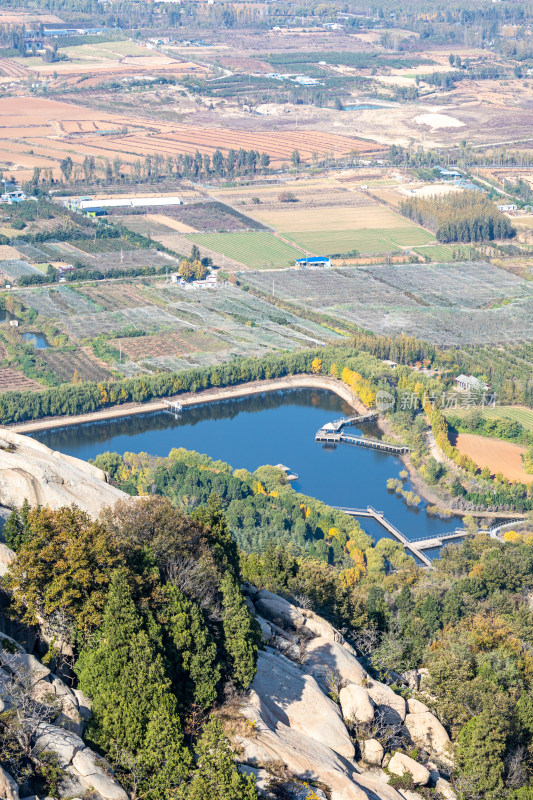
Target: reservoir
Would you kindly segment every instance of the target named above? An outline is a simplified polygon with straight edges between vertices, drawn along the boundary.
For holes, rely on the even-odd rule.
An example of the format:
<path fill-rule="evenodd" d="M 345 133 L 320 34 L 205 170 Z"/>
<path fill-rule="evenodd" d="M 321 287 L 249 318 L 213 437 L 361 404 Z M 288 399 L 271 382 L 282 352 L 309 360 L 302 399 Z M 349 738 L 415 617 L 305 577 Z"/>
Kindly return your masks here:
<path fill-rule="evenodd" d="M 352 410 L 342 399 L 328 390 L 297 388 L 185 408 L 178 419 L 168 412 L 161 412 L 131 416 L 36 432 L 31 435 L 53 449 L 86 460 L 106 451 L 145 453 L 166 457 L 172 448 L 184 447 L 227 462 L 234 468 L 245 468 L 251 471 L 264 464 L 285 464 L 299 477 L 292 485 L 295 490 L 317 498 L 331 505 L 362 508 L 370 505 L 379 510 L 410 540 L 446 534 L 462 524 L 459 516 L 444 520 L 427 515 L 423 501 L 418 508 L 409 508 L 401 498 L 387 491 L 386 480 L 397 476 L 404 465 L 397 456 L 347 444 L 327 445 L 314 440 L 316 431 L 327 422 L 349 414 Z M 359 519 L 361 526 L 376 539 L 388 534 L 375 520 Z M 345 429 L 378 439 L 381 431 L 373 422 L 359 427 Z M 412 488 L 406 480 L 404 488 Z"/>

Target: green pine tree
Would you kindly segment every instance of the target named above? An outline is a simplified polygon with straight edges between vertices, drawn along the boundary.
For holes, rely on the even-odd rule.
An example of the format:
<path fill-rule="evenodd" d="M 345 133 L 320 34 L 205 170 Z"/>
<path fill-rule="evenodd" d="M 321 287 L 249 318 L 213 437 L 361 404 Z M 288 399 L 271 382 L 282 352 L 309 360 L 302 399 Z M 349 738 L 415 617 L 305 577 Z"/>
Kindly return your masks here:
<path fill-rule="evenodd" d="M 238 585 L 229 573 L 225 573 L 221 583 L 223 612 L 222 617 L 226 649 L 231 667 L 231 674 L 235 683 L 239 688 L 246 689 L 252 681 L 255 674 L 258 648 L 260 637 L 259 627 L 247 608 Z"/>
<path fill-rule="evenodd" d="M 174 585 L 167 585 L 164 590 L 166 602 L 162 612 L 164 617 L 163 626 L 167 638 L 165 650 L 169 663 L 168 672 L 171 676 L 175 691 L 181 694 L 180 700 L 188 705 L 194 704 L 206 709 L 215 701 L 217 694 L 217 685 L 221 676 L 220 666 L 216 662 L 217 648 L 209 633 L 201 612 L 197 605 L 186 597 Z"/>
<path fill-rule="evenodd" d="M 257 800 L 257 791 L 255 785 L 255 779 L 251 776 L 241 775 L 238 771 L 230 745 L 224 734 L 220 721 L 216 717 L 212 716 L 206 725 L 196 748 L 197 762 L 197 769 L 186 792 L 184 800 Z"/>
<path fill-rule="evenodd" d="M 504 760 L 506 749 L 506 736 L 505 724 L 501 717 L 487 709 L 476 716 L 471 718 L 462 729 L 458 737 L 456 753 L 458 766 L 471 784 L 472 791 L 485 800 L 498 800 L 503 796 L 504 790 L 503 774 L 505 769 Z"/>
<path fill-rule="evenodd" d="M 160 787 L 150 795 L 150 800 L 165 800 L 175 783 L 184 779 L 189 769 L 190 755 L 182 743 L 182 736 L 175 698 L 170 691 L 170 680 L 166 677 L 162 658 L 144 627 L 142 616 L 136 609 L 124 574 L 117 570 L 112 577 L 102 622 L 98 630 L 95 643 L 82 651 L 76 665 L 80 688 L 93 700 L 93 718 L 88 728 L 88 737 L 109 755 L 129 753 L 140 766 L 146 784 Z M 165 766 L 172 763 L 172 776 Z"/>

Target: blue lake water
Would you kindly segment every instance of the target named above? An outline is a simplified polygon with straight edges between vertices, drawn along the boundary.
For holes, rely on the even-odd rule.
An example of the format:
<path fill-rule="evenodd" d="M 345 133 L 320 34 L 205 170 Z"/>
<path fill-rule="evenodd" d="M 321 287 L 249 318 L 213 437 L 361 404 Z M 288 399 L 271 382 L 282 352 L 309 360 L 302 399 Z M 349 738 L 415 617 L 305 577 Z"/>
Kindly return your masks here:
<path fill-rule="evenodd" d="M 399 458 L 392 455 L 346 444 L 333 446 L 315 442 L 314 435 L 323 424 L 351 412 L 350 408 L 337 395 L 325 390 L 295 389 L 199 406 L 185 410 L 179 419 L 167 412 L 138 415 L 39 432 L 31 435 L 53 449 L 87 460 L 104 451 L 143 452 L 165 457 L 173 447 L 182 447 L 204 453 L 227 462 L 235 468 L 254 470 L 261 465 L 283 463 L 300 476 L 292 485 L 296 490 L 318 498 L 332 505 L 363 508 L 370 504 L 379 510 L 410 539 L 437 535 L 454 530 L 460 523 L 459 517 L 443 520 L 428 516 L 422 503 L 418 509 L 408 508 L 401 499 L 387 491 L 386 480 L 397 476 L 403 465 Z M 360 519 L 361 526 L 377 540 L 386 533 L 376 521 Z M 354 428 L 368 436 L 379 437 L 381 432 L 374 424 Z"/>
<path fill-rule="evenodd" d="M 21 335 L 25 342 L 32 344 L 35 348 L 40 349 L 48 349 L 48 343 L 46 339 L 42 334 L 34 332 L 26 332 Z"/>

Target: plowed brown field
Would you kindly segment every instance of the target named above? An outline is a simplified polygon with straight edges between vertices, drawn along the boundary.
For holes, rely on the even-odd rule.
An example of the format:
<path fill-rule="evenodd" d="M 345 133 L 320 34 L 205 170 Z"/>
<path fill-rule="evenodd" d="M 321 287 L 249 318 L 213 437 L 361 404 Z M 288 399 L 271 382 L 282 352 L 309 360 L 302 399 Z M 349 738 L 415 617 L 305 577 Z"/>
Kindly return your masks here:
<path fill-rule="evenodd" d="M 526 473 L 522 464 L 521 455 L 525 452 L 525 448 L 512 443 L 471 434 L 459 433 L 455 445 L 460 452 L 470 457 L 480 468 L 488 467 L 493 474 L 500 472 L 510 480 L 526 483 L 533 481 L 533 475 Z"/>
<path fill-rule="evenodd" d="M 341 156 L 356 151 L 362 153 L 375 152 L 383 147 L 357 138 L 318 131 L 251 132 L 211 128 L 198 129 L 192 126 L 155 123 L 151 120 L 96 111 L 82 106 L 41 98 L 16 97 L 0 99 L 0 160 L 4 169 L 15 169 L 20 180 L 29 179 L 35 166 L 52 168 L 55 176 L 60 178 L 59 162 L 68 155 L 76 163 L 81 163 L 86 155 L 112 160 L 118 156 L 126 169 L 138 159 L 157 154 L 176 156 L 180 154 L 192 154 L 198 149 L 202 155 L 212 155 L 217 148 L 226 153 L 229 149 L 253 149 L 269 154 L 273 167 L 290 161 L 293 150 L 298 149 L 303 160 L 310 160 L 315 152 L 319 157 L 334 152 Z M 112 131 L 119 131 L 127 127 L 130 133 L 113 135 Z"/>

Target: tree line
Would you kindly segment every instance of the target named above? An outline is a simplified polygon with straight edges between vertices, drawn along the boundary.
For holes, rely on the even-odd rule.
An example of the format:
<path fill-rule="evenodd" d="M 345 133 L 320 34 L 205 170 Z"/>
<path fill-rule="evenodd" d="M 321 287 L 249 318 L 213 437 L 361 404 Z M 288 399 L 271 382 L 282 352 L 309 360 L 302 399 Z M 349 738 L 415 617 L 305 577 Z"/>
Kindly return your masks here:
<path fill-rule="evenodd" d="M 451 193 L 440 197 L 410 197 L 400 203 L 399 210 L 404 216 L 433 231 L 440 242 L 478 242 L 496 239 L 511 238 L 516 235 L 516 230 L 509 219 L 497 209 L 493 202 L 483 192 L 473 191 Z"/>

